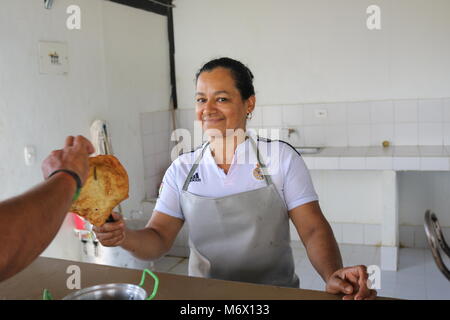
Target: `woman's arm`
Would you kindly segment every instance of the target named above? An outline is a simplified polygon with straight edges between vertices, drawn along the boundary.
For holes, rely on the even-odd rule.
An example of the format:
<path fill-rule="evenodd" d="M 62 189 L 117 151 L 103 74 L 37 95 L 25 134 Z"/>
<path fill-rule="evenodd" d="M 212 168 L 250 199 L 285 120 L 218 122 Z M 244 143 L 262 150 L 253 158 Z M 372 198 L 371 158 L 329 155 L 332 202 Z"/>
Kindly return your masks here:
<path fill-rule="evenodd" d="M 301 239 L 307 251 L 308 256 L 312 264 L 326 283 L 329 278 L 334 272 L 343 267 L 342 259 L 340 253 L 339 248 L 335 239 L 331 228 L 324 216 L 320 208 L 318 201 L 315 201 L 299 206 L 289 211 L 289 215 L 296 228 Z"/>
<path fill-rule="evenodd" d="M 305 246 L 309 258 L 312 264 L 326 283 L 326 291 L 333 294 L 344 294 L 343 299 L 375 299 L 377 291 L 369 289 L 367 284 L 368 274 L 365 266 L 361 265 L 344 268 L 338 245 L 334 237 L 332 229 L 321 211 L 318 201 L 313 201 L 290 210 L 289 214 Z"/>

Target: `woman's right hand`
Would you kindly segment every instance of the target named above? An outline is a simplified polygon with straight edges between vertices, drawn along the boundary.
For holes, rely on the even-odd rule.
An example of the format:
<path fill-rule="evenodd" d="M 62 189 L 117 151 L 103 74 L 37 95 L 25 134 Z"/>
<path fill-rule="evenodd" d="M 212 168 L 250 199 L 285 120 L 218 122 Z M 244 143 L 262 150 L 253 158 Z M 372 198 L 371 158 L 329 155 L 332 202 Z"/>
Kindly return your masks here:
<path fill-rule="evenodd" d="M 122 216 L 120 214 L 113 212 L 112 215 L 114 219 L 114 222 L 108 222 L 100 227 L 93 226 L 93 230 L 95 233 L 97 238 L 103 246 L 107 247 L 111 247 L 120 246 L 124 242 L 125 238 L 125 223 Z"/>

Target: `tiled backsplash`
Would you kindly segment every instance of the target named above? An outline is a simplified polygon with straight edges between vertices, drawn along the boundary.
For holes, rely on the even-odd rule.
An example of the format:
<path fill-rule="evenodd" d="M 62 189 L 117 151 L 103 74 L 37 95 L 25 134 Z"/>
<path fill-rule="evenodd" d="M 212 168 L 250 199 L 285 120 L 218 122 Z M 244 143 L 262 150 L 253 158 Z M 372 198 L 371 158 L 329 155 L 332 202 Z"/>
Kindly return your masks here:
<path fill-rule="evenodd" d="M 434 99 L 394 100 L 358 102 L 318 103 L 291 105 L 263 106 L 256 106 L 252 119 L 248 123 L 248 128 L 291 128 L 295 130 L 289 137 L 281 137 L 296 146 L 366 146 L 381 145 L 382 141 L 387 140 L 393 145 L 450 145 L 450 98 Z M 193 129 L 194 109 L 180 109 L 178 113 L 180 127 Z M 317 110 L 326 110 L 328 117 L 316 117 Z M 282 134 L 286 134 L 287 130 Z"/>
<path fill-rule="evenodd" d="M 399 232 L 400 247 L 421 248 L 429 248 L 425 233 L 424 226 L 416 226 L 400 225 Z M 450 227 L 442 227 L 443 235 L 447 242 L 450 240 Z"/>
<path fill-rule="evenodd" d="M 381 225 L 377 224 L 348 223 L 330 222 L 330 225 L 333 230 L 334 235 L 336 240 L 339 244 L 357 244 L 372 245 L 379 246 L 381 243 Z M 294 225 L 290 223 L 291 240 L 296 241 L 300 241 L 298 234 L 295 229 Z"/>
<path fill-rule="evenodd" d="M 340 244 L 359 244 L 381 246 L 381 235 L 382 229 L 381 225 L 377 224 L 347 223 L 330 222 L 336 241 Z M 400 225 L 399 238 L 400 247 L 415 248 L 429 248 L 424 228 L 423 226 L 416 226 Z M 291 222 L 290 225 L 291 237 L 292 241 L 297 241 L 301 242 L 293 224 Z M 442 230 L 444 237 L 448 242 L 450 239 L 450 228 L 444 226 Z"/>
<path fill-rule="evenodd" d="M 144 165 L 144 172 L 145 194 L 147 199 L 153 198 L 157 196 L 158 189 L 166 170 L 169 166 L 171 162 L 170 158 L 170 154 L 173 144 L 170 140 L 170 136 L 172 131 L 171 111 L 159 111 L 154 112 L 143 113 L 140 115 L 141 121 L 141 130 L 143 147 Z"/>
<path fill-rule="evenodd" d="M 346 146 L 350 142 L 368 145 L 376 145 L 385 139 L 395 144 L 416 144 L 420 142 L 433 145 L 450 144 L 450 136 L 445 136 L 438 130 L 433 133 L 433 126 L 448 128 L 446 132 L 450 135 L 450 99 L 430 100 L 386 101 L 359 103 L 314 104 L 293 106 L 257 107 L 248 127 L 257 128 L 296 128 L 302 134 L 298 136 L 299 142 L 291 141 L 293 145 L 315 145 L 317 141 L 327 142 L 329 146 Z M 158 188 L 164 174 L 171 162 L 170 154 L 175 143 L 170 140 L 172 129 L 171 111 L 160 111 L 141 114 L 141 128 L 145 173 L 144 175 L 146 198 L 156 198 Z M 332 222 L 331 225 L 338 243 L 379 245 L 381 241 L 381 225 L 376 224 Z M 400 246 L 426 248 L 427 246 L 423 226 L 412 226 L 400 225 Z M 176 112 L 178 128 L 185 128 L 192 132 L 194 127 L 195 113 L 193 109 L 181 109 Z M 315 109 L 327 109 L 328 118 L 315 118 Z M 299 241 L 295 228 L 291 227 L 291 236 L 294 241 Z M 450 240 L 450 228 L 443 228 L 445 237 Z M 425 132 L 420 130 L 429 127 Z"/>
<path fill-rule="evenodd" d="M 393 145 L 435 145 L 450 144 L 450 98 L 443 99 L 379 101 L 317 104 L 307 104 L 271 107 L 259 107 L 260 110 L 255 112 L 255 118 L 259 117 L 256 125 L 249 121 L 249 126 L 262 127 L 288 127 L 297 130 L 291 137 L 290 142 L 294 145 L 345 146 L 362 146 L 381 145 L 382 141 L 387 140 Z M 317 110 L 326 110 L 328 116 L 320 118 L 316 116 Z"/>

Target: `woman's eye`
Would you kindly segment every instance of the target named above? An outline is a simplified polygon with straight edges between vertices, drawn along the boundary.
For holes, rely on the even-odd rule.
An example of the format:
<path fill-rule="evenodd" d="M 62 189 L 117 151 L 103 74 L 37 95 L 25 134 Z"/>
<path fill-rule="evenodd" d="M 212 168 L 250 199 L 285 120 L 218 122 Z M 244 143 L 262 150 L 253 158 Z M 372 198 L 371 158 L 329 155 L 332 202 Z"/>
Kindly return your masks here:
<path fill-rule="evenodd" d="M 221 97 L 217 99 L 219 102 L 223 102 L 227 101 L 227 98 L 225 98 Z"/>
<path fill-rule="evenodd" d="M 198 103 L 202 103 L 205 102 L 205 99 L 203 98 L 200 98 L 196 99 L 197 104 Z"/>

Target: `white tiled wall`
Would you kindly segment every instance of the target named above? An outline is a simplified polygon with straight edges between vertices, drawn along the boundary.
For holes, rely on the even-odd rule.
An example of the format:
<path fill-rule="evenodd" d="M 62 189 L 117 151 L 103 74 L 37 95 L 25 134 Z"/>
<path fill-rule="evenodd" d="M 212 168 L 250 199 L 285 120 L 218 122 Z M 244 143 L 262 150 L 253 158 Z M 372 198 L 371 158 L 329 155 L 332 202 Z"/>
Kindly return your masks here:
<path fill-rule="evenodd" d="M 423 99 L 386 101 L 346 102 L 319 104 L 306 104 L 279 106 L 259 106 L 254 110 L 260 110 L 256 119 L 249 122 L 249 127 L 276 127 L 291 128 L 296 130 L 289 138 L 282 137 L 293 145 L 320 146 L 365 146 L 380 145 L 385 139 L 393 145 L 435 145 L 450 144 L 450 97 L 440 99 Z M 317 118 L 315 112 L 320 109 L 327 111 L 327 118 Z"/>
<path fill-rule="evenodd" d="M 381 224 L 344 223 L 330 222 L 336 241 L 340 244 L 360 244 L 377 246 L 381 245 Z M 423 248 L 428 249 L 429 247 L 424 229 L 424 226 L 417 226 L 401 225 L 399 235 L 400 247 L 413 248 Z M 303 247 L 296 230 L 292 222 L 290 224 L 291 240 L 300 247 Z M 447 242 L 450 242 L 450 227 L 442 227 L 442 233 Z"/>
<path fill-rule="evenodd" d="M 342 241 L 343 243 L 356 244 L 360 244 L 364 242 L 364 225 L 362 224 L 351 224 L 343 223 L 342 226 L 342 237 L 343 235 Z"/>
<path fill-rule="evenodd" d="M 377 224 L 342 223 L 329 222 L 336 240 L 339 244 L 359 244 L 380 246 L 381 242 L 381 225 Z M 423 226 L 416 226 L 400 225 L 400 247 L 417 248 L 428 248 L 428 244 Z M 300 241 L 300 240 L 294 226 L 291 224 L 291 239 L 294 241 Z M 443 227 L 442 229 L 445 240 L 446 239 L 448 243 L 450 239 L 450 227 Z"/>
<path fill-rule="evenodd" d="M 248 123 L 249 128 L 292 128 L 296 130 L 291 134 L 289 142 L 294 145 L 358 146 L 378 145 L 384 140 L 388 140 L 395 145 L 411 145 L 411 152 L 416 152 L 416 144 L 435 145 L 450 144 L 450 97 L 441 99 L 428 99 L 339 103 L 326 103 L 273 106 L 257 106 L 253 114 L 253 118 Z M 339 243 L 377 245 L 381 242 L 381 226 L 378 219 L 381 208 L 376 196 L 379 186 L 375 176 L 361 179 L 361 172 L 352 180 L 349 173 L 327 173 L 327 175 L 336 175 L 345 174 L 345 178 L 337 179 L 333 176 L 323 177 L 316 171 L 312 171 L 312 175 L 316 189 L 320 194 L 322 210 L 329 220 Z M 156 134 L 143 126 L 144 140 L 145 164 L 148 169 L 146 173 L 146 181 L 153 191 L 162 174 L 155 165 L 164 161 L 151 161 L 156 156 L 148 153 Z M 423 248 L 427 246 L 422 226 L 410 226 L 411 223 L 420 224 L 413 221 L 402 221 L 400 232 L 400 241 L 402 246 Z M 342 203 L 343 199 L 336 199 L 334 191 L 341 187 L 344 180 L 354 182 L 346 184 L 346 189 L 352 190 L 353 198 L 363 199 L 371 205 L 363 210 L 357 206 L 353 207 L 350 200 L 343 206 L 332 205 Z M 179 127 L 192 130 L 195 113 L 193 109 L 179 109 L 176 114 Z M 417 160 L 401 159 L 409 163 L 394 163 L 394 166 L 408 167 L 413 171 L 422 166 Z M 323 157 L 314 160 L 327 162 L 321 164 L 321 168 L 327 165 L 334 168 L 338 159 L 331 157 Z M 408 189 L 415 198 L 420 199 L 423 192 L 416 190 L 408 183 Z M 438 158 L 426 158 L 430 169 L 436 169 Z M 327 118 L 317 118 L 314 112 L 319 109 L 327 111 Z M 348 167 L 353 168 L 358 164 L 359 158 L 348 158 Z M 144 122 L 150 123 L 155 120 L 153 114 L 143 114 Z M 402 199 L 400 209 L 402 217 L 406 211 L 411 211 Z M 295 228 L 291 227 L 291 239 L 299 241 Z M 366 181 L 363 187 L 353 191 L 352 186 L 361 185 L 362 181 Z M 379 158 L 380 162 L 384 160 L 390 165 L 391 158 Z M 365 195 L 371 195 L 372 200 L 364 198 Z M 304 157 L 306 165 L 311 158 Z M 164 158 L 164 150 L 158 155 Z M 445 212 L 440 207 L 435 210 Z M 281 135 L 286 134 L 287 130 L 283 130 Z M 351 216 L 352 211 L 359 215 Z M 445 227 L 449 222 L 443 220 Z M 343 221 L 338 217 L 347 217 Z M 340 212 L 344 207 L 346 212 Z M 420 178 L 422 182 L 428 180 Z"/>
<path fill-rule="evenodd" d="M 342 223 L 330 222 L 330 225 L 333 231 L 334 236 L 338 244 L 359 244 L 379 246 L 381 243 L 381 225 L 377 224 Z M 291 239 L 297 247 L 303 247 L 297 232 L 291 221 L 290 224 L 290 229 Z M 413 247 L 413 245 L 407 247 Z"/>
<path fill-rule="evenodd" d="M 288 137 L 281 137 L 294 145 L 319 146 L 360 146 L 381 145 L 382 141 L 387 140 L 393 145 L 435 145 L 450 144 L 450 98 L 443 98 L 439 99 L 421 99 L 354 102 L 320 103 L 315 103 L 288 105 L 256 106 L 252 119 L 248 123 L 249 128 L 291 128 L 297 130 Z M 194 115 L 194 109 L 183 109 L 178 112 L 182 128 L 191 128 Z M 321 118 L 316 117 L 316 110 L 327 110 L 327 117 Z"/>
<path fill-rule="evenodd" d="M 171 111 L 158 111 L 156 112 L 141 113 L 140 115 L 144 162 L 144 172 L 145 194 L 147 199 L 153 198 L 157 196 L 158 189 L 166 170 L 169 166 L 171 162 L 170 153 L 174 144 L 170 139 L 170 135 L 172 131 L 172 126 Z"/>
<path fill-rule="evenodd" d="M 425 231 L 423 225 L 418 226 L 402 225 L 400 227 L 400 247 L 419 248 L 429 248 L 429 246 L 426 237 Z M 450 238 L 450 227 L 442 227 L 443 235 L 448 244 Z"/>
<path fill-rule="evenodd" d="M 375 225 L 365 224 L 364 227 L 364 244 L 369 245 L 377 245 L 381 244 L 381 225 Z"/>

